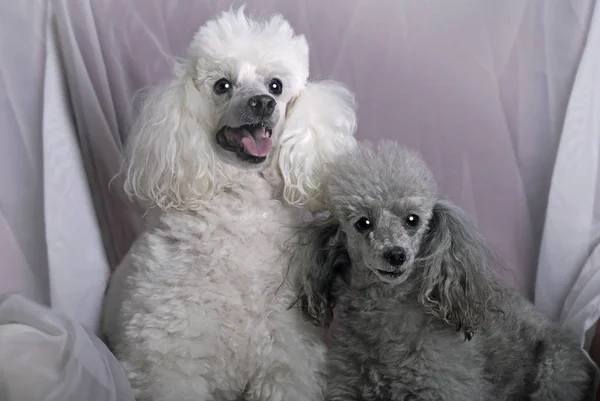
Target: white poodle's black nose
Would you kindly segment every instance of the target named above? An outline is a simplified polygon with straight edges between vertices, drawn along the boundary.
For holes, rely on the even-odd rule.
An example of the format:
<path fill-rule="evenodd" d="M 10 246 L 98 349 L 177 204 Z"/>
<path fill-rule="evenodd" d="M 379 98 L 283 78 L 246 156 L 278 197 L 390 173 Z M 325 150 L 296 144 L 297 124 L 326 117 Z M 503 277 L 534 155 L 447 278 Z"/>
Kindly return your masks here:
<path fill-rule="evenodd" d="M 248 99 L 248 104 L 252 111 L 255 116 L 260 117 L 267 117 L 271 115 L 275 110 L 276 102 L 274 98 L 268 95 L 256 95 L 258 96 L 253 96 Z"/>
<path fill-rule="evenodd" d="M 383 256 L 388 263 L 393 266 L 401 266 L 405 262 L 406 258 L 406 253 L 404 249 L 400 247 L 392 247 L 384 252 Z"/>

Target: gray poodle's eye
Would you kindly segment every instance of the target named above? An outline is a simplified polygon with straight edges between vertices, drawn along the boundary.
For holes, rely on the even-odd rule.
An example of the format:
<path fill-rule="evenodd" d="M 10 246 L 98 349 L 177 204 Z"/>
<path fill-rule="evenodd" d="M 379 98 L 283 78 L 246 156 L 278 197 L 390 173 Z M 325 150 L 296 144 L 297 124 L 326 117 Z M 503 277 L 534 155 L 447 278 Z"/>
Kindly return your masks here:
<path fill-rule="evenodd" d="M 268 86 L 269 86 L 269 92 L 272 94 L 276 95 L 280 95 L 281 94 L 283 89 L 283 85 L 281 81 L 277 78 L 273 78 L 270 82 Z"/>
<path fill-rule="evenodd" d="M 217 81 L 214 86 L 213 89 L 216 94 L 221 95 L 227 93 L 232 90 L 232 84 L 227 79 L 223 78 Z"/>
<path fill-rule="evenodd" d="M 354 225 L 357 231 L 361 232 L 362 233 L 367 231 L 372 228 L 372 223 L 369 219 L 365 217 L 362 217 L 356 221 Z"/>
<path fill-rule="evenodd" d="M 409 214 L 406 219 L 406 223 L 409 227 L 413 228 L 417 226 L 419 223 L 419 218 L 418 216 L 414 214 Z"/>

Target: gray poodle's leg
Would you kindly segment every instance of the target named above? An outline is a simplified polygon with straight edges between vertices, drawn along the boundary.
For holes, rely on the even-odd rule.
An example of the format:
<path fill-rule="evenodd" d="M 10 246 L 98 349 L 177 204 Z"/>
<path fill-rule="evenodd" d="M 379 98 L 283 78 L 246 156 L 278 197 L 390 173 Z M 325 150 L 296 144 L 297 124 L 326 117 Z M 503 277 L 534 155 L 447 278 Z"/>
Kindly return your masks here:
<path fill-rule="evenodd" d="M 332 353 L 328 362 L 328 380 L 325 393 L 325 401 L 355 401 L 378 400 L 382 395 L 377 393 L 369 381 L 365 379 L 365 367 L 361 367 L 349 357 L 341 357 L 341 355 L 348 355 L 346 350 L 337 350 Z"/>
<path fill-rule="evenodd" d="M 328 360 L 328 380 L 325 394 L 325 401 L 439 401 L 443 399 L 433 394 L 420 395 L 411 390 L 410 386 L 405 386 L 391 378 L 387 377 L 383 374 L 377 361 L 357 363 L 356 355 L 352 356 L 347 350 L 343 351 L 339 350 Z"/>
<path fill-rule="evenodd" d="M 340 384 L 343 383 L 336 383 L 336 385 L 328 385 L 325 396 L 325 401 L 363 401 L 362 397 L 360 397 L 357 390 Z"/>

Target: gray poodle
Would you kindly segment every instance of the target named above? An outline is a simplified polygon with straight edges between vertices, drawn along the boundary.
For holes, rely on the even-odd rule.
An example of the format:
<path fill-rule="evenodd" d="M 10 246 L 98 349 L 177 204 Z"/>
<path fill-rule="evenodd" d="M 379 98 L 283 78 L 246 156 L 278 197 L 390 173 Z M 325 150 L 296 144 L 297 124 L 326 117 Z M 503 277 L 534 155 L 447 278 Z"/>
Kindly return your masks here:
<path fill-rule="evenodd" d="M 570 334 L 549 321 L 527 301 L 516 293 L 502 287 L 496 277 L 497 265 L 492 254 L 458 208 L 440 197 L 432 174 L 420 157 L 392 142 L 384 142 L 377 146 L 363 144 L 334 166 L 327 189 L 327 200 L 330 217 L 307 223 L 299 232 L 304 243 L 294 249 L 294 279 L 298 289 L 297 305 L 315 325 L 330 326 L 335 308 L 340 323 L 334 330 L 328 365 L 327 401 L 423 400 L 466 401 L 492 400 L 587 401 L 593 399 L 597 378 L 596 368 Z"/>

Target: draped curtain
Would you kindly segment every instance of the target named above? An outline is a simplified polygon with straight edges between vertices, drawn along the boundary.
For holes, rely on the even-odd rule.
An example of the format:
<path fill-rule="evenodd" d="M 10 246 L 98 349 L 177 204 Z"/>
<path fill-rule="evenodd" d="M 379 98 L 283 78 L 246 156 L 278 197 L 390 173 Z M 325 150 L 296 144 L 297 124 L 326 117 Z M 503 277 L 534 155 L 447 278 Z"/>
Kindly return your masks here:
<path fill-rule="evenodd" d="M 443 192 L 460 205 L 507 264 L 508 280 L 552 318 L 558 320 L 589 340 L 599 313 L 600 280 L 598 175 L 600 66 L 599 9 L 594 0 L 523 0 L 381 1 L 313 0 L 301 1 L 252 0 L 245 2 L 249 11 L 260 16 L 280 11 L 309 40 L 312 77 L 340 79 L 356 92 L 359 104 L 359 139 L 395 139 L 420 152 L 433 169 Z M 0 2 L 0 292 L 20 292 L 39 303 L 46 304 L 94 330 L 98 327 L 101 299 L 111 269 L 116 266 L 140 231 L 140 214 L 124 198 L 117 175 L 122 151 L 135 111 L 138 90 L 168 80 L 173 59 L 185 56 L 185 50 L 199 24 L 241 1 L 151 0 L 17 0 Z"/>

